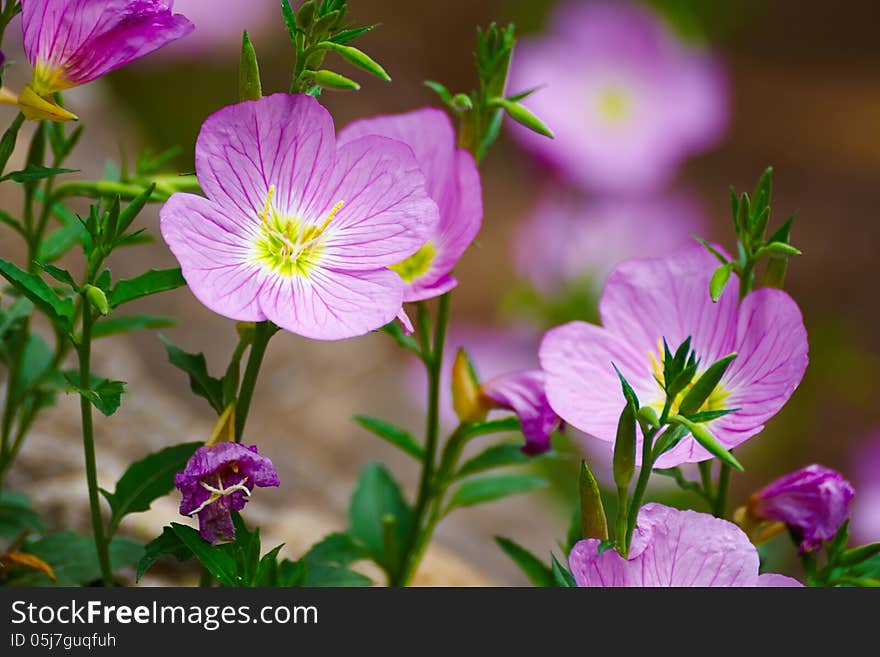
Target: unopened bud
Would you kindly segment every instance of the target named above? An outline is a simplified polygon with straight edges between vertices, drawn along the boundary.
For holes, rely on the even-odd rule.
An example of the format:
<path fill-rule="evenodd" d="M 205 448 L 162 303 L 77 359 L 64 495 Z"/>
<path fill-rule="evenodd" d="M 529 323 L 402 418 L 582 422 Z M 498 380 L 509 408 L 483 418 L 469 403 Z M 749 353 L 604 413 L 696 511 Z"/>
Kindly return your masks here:
<path fill-rule="evenodd" d="M 463 349 L 459 349 L 452 367 L 452 389 L 453 407 L 460 421 L 465 422 L 479 422 L 485 420 L 488 409 L 482 398 L 480 382 L 467 354 Z"/>
<path fill-rule="evenodd" d="M 103 290 L 95 286 L 88 285 L 84 287 L 85 296 L 90 304 L 103 315 L 109 314 L 110 310 L 108 300 Z"/>

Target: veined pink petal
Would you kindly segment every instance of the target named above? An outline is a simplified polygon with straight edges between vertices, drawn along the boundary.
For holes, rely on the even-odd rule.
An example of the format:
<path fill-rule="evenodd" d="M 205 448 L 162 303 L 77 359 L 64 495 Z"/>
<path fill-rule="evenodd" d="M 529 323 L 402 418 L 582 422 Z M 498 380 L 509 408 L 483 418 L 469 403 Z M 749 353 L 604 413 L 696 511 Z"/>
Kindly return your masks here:
<path fill-rule="evenodd" d="M 190 33 L 195 27 L 184 15 L 171 13 L 171 3 L 158 0 L 22 0 L 22 21 L 24 36 L 24 48 L 32 67 L 56 70 L 64 77 L 56 85 L 39 91 L 47 93 L 91 81 Z"/>
<path fill-rule="evenodd" d="M 357 121 L 345 128 L 339 135 L 339 143 L 346 143 L 367 135 L 379 135 L 400 141 L 410 146 L 424 175 L 429 196 L 438 204 L 439 220 L 428 238 L 428 254 L 425 259 L 424 270 L 406 278 L 405 300 L 409 302 L 436 297 L 454 287 L 455 281 L 450 275 L 458 261 L 479 232 L 482 220 L 482 191 L 480 177 L 473 157 L 465 151 L 457 148 L 455 131 L 446 112 L 433 108 L 424 108 L 406 114 L 383 116 Z"/>
<path fill-rule="evenodd" d="M 339 340 L 363 335 L 394 320 L 402 305 L 402 283 L 397 275 L 386 269 L 357 271 L 317 268 L 307 277 L 274 277 L 260 290 L 259 303 L 267 318 L 282 328 L 302 336 L 318 340 Z"/>
<path fill-rule="evenodd" d="M 732 523 L 709 515 L 688 510 L 684 511 L 657 504 L 646 504 L 639 512 L 637 533 L 634 537 L 629 559 L 624 559 L 615 549 L 598 554 L 599 541 L 595 539 L 584 540 L 575 545 L 569 557 L 570 568 L 577 584 L 586 587 L 740 587 L 798 585 L 791 580 L 778 575 L 769 578 L 758 574 L 759 560 L 757 552 L 743 531 Z"/>
<path fill-rule="evenodd" d="M 257 215 L 264 210 L 269 199 L 269 189 L 274 187 L 271 204 L 280 214 L 312 223 L 320 223 L 327 208 L 326 184 L 334 163 L 335 140 L 332 116 L 314 98 L 304 95 L 275 94 L 255 102 L 249 101 L 223 108 L 209 117 L 203 125 L 196 146 L 196 168 L 199 182 L 205 194 L 217 203 L 237 208 L 239 214 L 257 225 L 260 221 Z"/>
<path fill-rule="evenodd" d="M 328 183 L 328 205 L 342 203 L 329 227 L 322 260 L 331 268 L 356 270 L 390 266 L 405 259 L 420 249 L 436 226 L 439 217 L 436 204 L 425 193 L 425 179 L 408 145 L 385 137 L 368 136 L 343 144 L 338 151 L 336 165 Z M 326 215 L 333 211 L 327 207 Z"/>
<path fill-rule="evenodd" d="M 190 194 L 176 193 L 168 200 L 160 211 L 160 225 L 163 238 L 180 263 L 183 275 L 191 291 L 207 307 L 217 313 L 238 321 L 262 321 L 267 318 L 261 310 L 257 297 L 268 276 L 263 267 L 254 262 L 250 241 L 240 228 L 237 220 L 228 210 L 205 198 Z"/>

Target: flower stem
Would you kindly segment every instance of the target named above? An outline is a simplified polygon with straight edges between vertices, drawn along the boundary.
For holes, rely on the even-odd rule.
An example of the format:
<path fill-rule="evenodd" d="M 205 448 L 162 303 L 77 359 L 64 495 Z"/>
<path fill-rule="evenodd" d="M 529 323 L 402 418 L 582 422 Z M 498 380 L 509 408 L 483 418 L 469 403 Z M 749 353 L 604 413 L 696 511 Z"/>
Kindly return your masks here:
<path fill-rule="evenodd" d="M 261 367 L 269 341 L 278 329 L 269 321 L 256 323 L 254 336 L 244 376 L 240 387 L 235 410 L 235 442 L 241 442 L 255 388 Z"/>
<path fill-rule="evenodd" d="M 428 407 L 426 427 L 425 453 L 414 511 L 412 529 L 401 562 L 400 575 L 389 582 L 395 586 L 406 586 L 414 575 L 438 519 L 438 513 L 436 509 L 428 513 L 435 494 L 434 468 L 436 456 L 439 428 L 439 408 L 440 384 L 446 335 L 449 320 L 450 292 L 440 297 L 430 354 L 423 354 L 428 376 Z M 423 353 L 428 345 L 426 336 L 422 335 Z"/>
<path fill-rule="evenodd" d="M 722 462 L 720 471 L 717 489 L 717 493 L 713 507 L 713 513 L 716 517 L 723 518 L 726 516 L 727 499 L 730 483 L 732 468 L 728 465 Z"/>
<path fill-rule="evenodd" d="M 79 383 L 81 391 L 80 400 L 84 454 L 93 532 L 102 579 L 104 586 L 110 587 L 114 584 L 109 555 L 109 546 L 105 538 L 99 498 L 91 402 L 83 392 L 91 389 L 91 337 L 93 317 L 91 309 L 87 308 L 83 314 L 81 339 L 77 350 L 79 358 Z"/>
<path fill-rule="evenodd" d="M 652 430 L 644 435 L 642 449 L 642 459 L 639 477 L 632 497 L 629 503 L 625 536 L 623 546 L 623 557 L 627 557 L 633 534 L 637 521 L 640 508 L 645 495 L 653 467 L 653 441 L 657 430 Z"/>

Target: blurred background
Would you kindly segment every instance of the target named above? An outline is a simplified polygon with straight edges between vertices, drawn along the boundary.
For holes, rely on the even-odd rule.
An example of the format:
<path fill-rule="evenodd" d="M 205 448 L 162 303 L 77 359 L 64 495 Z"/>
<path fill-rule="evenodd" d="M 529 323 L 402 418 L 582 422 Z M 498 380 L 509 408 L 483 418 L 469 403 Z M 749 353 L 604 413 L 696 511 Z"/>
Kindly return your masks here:
<path fill-rule="evenodd" d="M 393 84 L 357 76 L 341 61 L 336 69 L 363 82 L 360 93 L 323 95 L 339 127 L 360 116 L 407 111 L 439 100 L 421 82 L 434 79 L 459 92 L 474 85 L 475 25 L 514 21 L 523 40 L 511 73 L 510 92 L 548 84 L 526 102 L 557 132 L 557 140 L 540 143 L 509 126 L 483 167 L 485 216 L 483 231 L 458 268 L 450 347 L 467 346 L 483 377 L 536 365 L 541 331 L 572 318 L 592 319 L 603 279 L 618 260 L 664 253 L 700 233 L 733 249 L 728 187 L 749 192 L 766 166 L 775 167 L 773 227 L 797 212 L 792 241 L 805 253 L 789 267 L 788 288 L 803 310 L 810 340 L 810 366 L 798 392 L 764 432 L 737 451 L 748 472 L 735 477 L 731 499 L 736 506 L 774 477 L 816 461 L 842 471 L 857 488 L 853 530 L 859 541 L 880 540 L 880 307 L 876 300 L 880 227 L 875 211 L 880 168 L 880 42 L 876 38 L 877 6 L 868 0 L 810 4 L 789 0 L 608 2 L 596 9 L 590 2 L 535 0 L 416 2 L 404 0 L 351 0 L 351 19 L 358 24 L 382 23 L 357 44 L 387 68 Z M 417 473 L 412 463 L 349 421 L 355 413 L 373 414 L 419 432 L 421 373 L 383 334 L 329 345 L 282 334 L 273 341 L 249 422 L 249 438 L 278 465 L 282 488 L 261 491 L 247 510 L 295 555 L 329 531 L 345 527 L 347 501 L 358 471 L 369 459 L 388 462 L 412 495 Z M 293 53 L 275 0 L 177 0 L 174 6 L 197 24 L 196 34 L 66 97 L 86 125 L 86 136 L 70 163 L 89 178 L 147 146 L 155 151 L 182 146 L 173 168 L 190 173 L 195 136 L 206 115 L 236 100 L 240 29 L 248 28 L 260 58 L 265 93 L 288 88 Z M 98 423 L 100 479 L 110 487 L 129 462 L 163 445 L 208 438 L 215 416 L 204 401 L 189 395 L 184 377 L 169 365 L 154 332 L 104 341 L 97 349 L 102 375 L 129 380 L 129 392 L 119 413 Z M 527 583 L 491 540 L 498 533 L 545 555 L 567 531 L 574 459 L 541 464 L 558 478 L 558 490 L 459 512 L 444 522 L 419 582 L 452 584 Z M 10 480 L 12 487 L 28 491 L 54 523 L 87 528 L 85 485 L 81 473 L 76 401 L 71 395 L 39 422 Z M 145 301 L 140 309 L 178 317 L 180 324 L 164 333 L 188 351 L 203 351 L 216 370 L 223 367 L 237 340 L 233 324 L 208 312 L 184 289 Z M 117 277 L 176 264 L 161 240 L 113 264 Z M 174 495 L 150 513 L 127 522 L 130 534 L 149 540 L 175 514 Z M 15 24 L 3 46 L 10 65 L 4 84 L 19 89 L 29 77 Z M 769 567 L 798 575 L 798 564 L 781 563 L 790 551 L 783 536 L 765 549 Z M 559 446 L 584 451 L 599 470 L 608 453 L 571 434 Z M 0 256 L 16 259 L 22 255 L 13 235 L 0 232 Z M 661 485 L 653 496 L 673 504 L 700 503 Z M 17 207 L 16 190 L 1 186 L 1 207 Z M 140 219 L 158 236 L 157 210 L 152 208 Z M 28 139 L 21 138 L 12 164 L 21 163 Z M 12 121 L 13 109 L 0 109 L 0 125 Z"/>

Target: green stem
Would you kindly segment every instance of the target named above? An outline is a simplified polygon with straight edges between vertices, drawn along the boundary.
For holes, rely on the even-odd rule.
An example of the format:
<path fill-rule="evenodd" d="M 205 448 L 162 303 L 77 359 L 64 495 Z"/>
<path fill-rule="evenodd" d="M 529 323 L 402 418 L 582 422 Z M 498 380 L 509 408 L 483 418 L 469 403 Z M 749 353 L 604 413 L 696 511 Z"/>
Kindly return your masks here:
<path fill-rule="evenodd" d="M 653 456 L 652 451 L 654 438 L 656 434 L 656 429 L 643 436 L 642 459 L 639 477 L 632 497 L 629 504 L 625 538 L 623 548 L 623 556 L 627 557 L 639 511 L 647 489 L 653 466 Z"/>
<path fill-rule="evenodd" d="M 254 337 L 244 375 L 240 388 L 235 410 L 235 442 L 241 442 L 260 370 L 269 341 L 278 329 L 270 321 L 256 323 Z"/>
<path fill-rule="evenodd" d="M 713 507 L 713 514 L 717 517 L 722 518 L 726 517 L 727 501 L 732 470 L 729 465 L 722 462 L 717 489 L 717 493 Z"/>
<path fill-rule="evenodd" d="M 401 561 L 402 565 L 399 576 L 391 579 L 391 586 L 406 586 L 414 574 L 427 544 L 427 539 L 433 532 L 433 526 L 439 518 L 433 518 L 438 514 L 436 510 L 427 515 L 434 495 L 434 469 L 439 429 L 439 408 L 440 386 L 446 335 L 449 319 L 450 293 L 446 293 L 439 298 L 437 321 L 434 328 L 433 344 L 427 357 L 423 354 L 428 376 L 428 406 L 426 427 L 425 453 L 414 511 L 412 528 Z M 423 352 L 427 345 L 423 334 Z M 420 307 L 420 320 L 424 311 Z M 421 320 L 419 324 L 428 324 Z"/>
<path fill-rule="evenodd" d="M 707 500 L 713 500 L 715 496 L 712 473 L 712 460 L 707 461 L 703 461 L 698 464 L 701 478 L 702 489 Z"/>
<path fill-rule="evenodd" d="M 105 538 L 98 489 L 92 409 L 91 401 L 81 392 L 80 399 L 84 453 L 93 533 L 103 583 L 107 588 L 114 585 L 109 555 L 109 546 Z M 80 390 L 85 391 L 91 389 L 91 333 L 93 320 L 91 309 L 85 309 L 82 321 L 82 337 L 78 348 L 80 377 Z"/>

